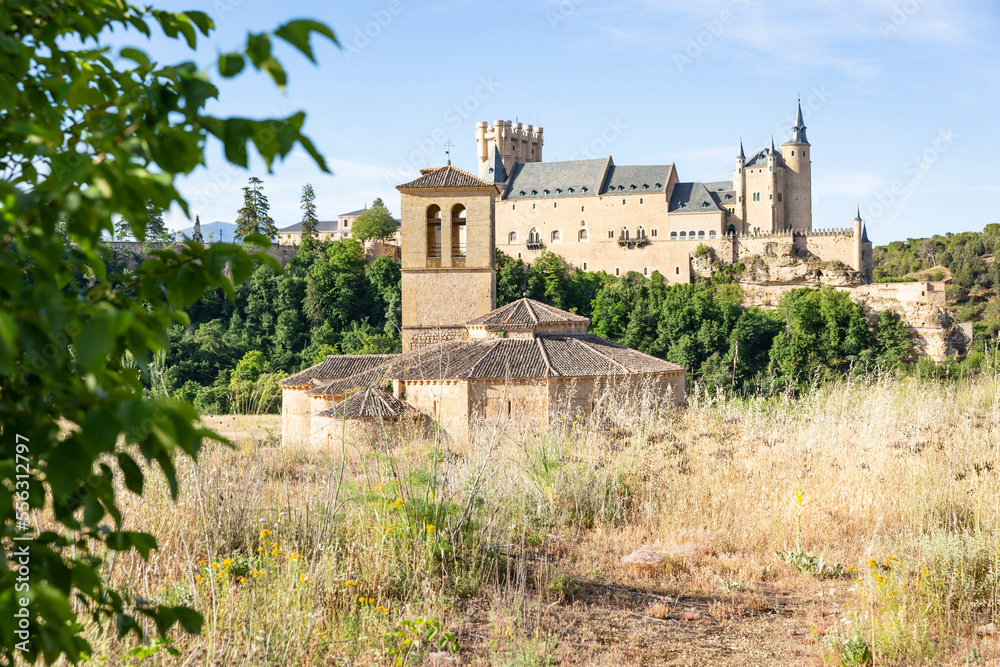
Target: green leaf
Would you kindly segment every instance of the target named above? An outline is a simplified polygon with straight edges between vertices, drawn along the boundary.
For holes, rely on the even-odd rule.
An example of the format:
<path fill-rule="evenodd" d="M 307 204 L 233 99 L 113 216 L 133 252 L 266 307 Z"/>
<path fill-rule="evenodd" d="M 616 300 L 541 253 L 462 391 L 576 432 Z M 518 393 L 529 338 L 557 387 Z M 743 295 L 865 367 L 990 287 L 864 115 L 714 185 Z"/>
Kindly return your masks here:
<path fill-rule="evenodd" d="M 140 66 L 144 70 L 152 70 L 152 63 L 148 56 L 144 51 L 131 47 L 126 47 L 121 49 L 119 53 L 121 57 L 131 60 Z"/>
<path fill-rule="evenodd" d="M 196 25 L 199 30 L 203 35 L 208 36 L 211 30 L 215 28 L 214 22 L 205 12 L 194 10 L 188 10 L 183 13 L 190 21 Z"/>
<path fill-rule="evenodd" d="M 219 71 L 222 76 L 228 78 L 234 77 L 244 69 L 245 65 L 245 60 L 242 54 L 234 52 L 226 54 L 221 54 L 219 58 Z"/>
<path fill-rule="evenodd" d="M 122 471 L 126 488 L 137 495 L 142 493 L 144 482 L 144 477 L 142 471 L 133 458 L 127 454 L 120 452 L 117 456 L 119 466 Z"/>
<path fill-rule="evenodd" d="M 204 624 L 204 619 L 202 615 L 196 611 L 187 607 L 181 606 L 172 608 L 178 621 L 186 632 L 193 634 L 200 634 L 202 628 Z"/>
<path fill-rule="evenodd" d="M 89 320 L 84 326 L 74 342 L 79 366 L 88 371 L 92 371 L 103 365 L 106 359 L 113 349 L 115 341 L 112 335 L 112 323 L 109 317 L 103 313 Z"/>
<path fill-rule="evenodd" d="M 326 37 L 334 44 L 339 46 L 339 42 L 331 29 L 321 22 L 305 19 L 299 19 L 290 21 L 277 29 L 274 34 L 294 46 L 312 62 L 316 63 L 310 41 L 311 33 L 316 32 Z"/>

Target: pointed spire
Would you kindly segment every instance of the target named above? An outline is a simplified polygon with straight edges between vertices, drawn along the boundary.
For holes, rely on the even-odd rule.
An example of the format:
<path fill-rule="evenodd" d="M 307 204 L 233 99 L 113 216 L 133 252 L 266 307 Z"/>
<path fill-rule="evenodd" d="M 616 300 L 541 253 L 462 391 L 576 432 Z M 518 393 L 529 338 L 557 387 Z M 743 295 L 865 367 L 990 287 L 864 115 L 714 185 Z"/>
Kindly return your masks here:
<path fill-rule="evenodd" d="M 508 178 L 500 153 L 495 143 L 490 146 L 490 153 L 485 168 L 485 172 L 481 177 L 488 182 L 497 183 L 505 183 Z"/>
<path fill-rule="evenodd" d="M 792 136 L 789 143 L 803 144 L 807 144 L 809 143 L 806 136 L 806 125 L 805 127 L 801 106 L 801 101 L 797 105 L 797 110 L 795 122 L 793 129 Z"/>
<path fill-rule="evenodd" d="M 860 214 L 860 206 L 858 203 L 857 211 L 857 215 L 855 219 L 855 221 L 861 222 L 862 218 Z"/>
<path fill-rule="evenodd" d="M 771 154 L 775 154 L 777 152 L 775 146 L 774 142 L 773 135 L 771 137 L 771 141 L 770 150 Z"/>
<path fill-rule="evenodd" d="M 739 150 L 738 159 L 743 160 L 747 159 L 745 157 L 744 148 L 742 143 L 742 139 L 740 139 L 739 146 Z"/>
<path fill-rule="evenodd" d="M 867 232 L 867 226 L 863 224 L 862 229 L 862 234 L 861 243 L 871 243 L 868 237 Z"/>

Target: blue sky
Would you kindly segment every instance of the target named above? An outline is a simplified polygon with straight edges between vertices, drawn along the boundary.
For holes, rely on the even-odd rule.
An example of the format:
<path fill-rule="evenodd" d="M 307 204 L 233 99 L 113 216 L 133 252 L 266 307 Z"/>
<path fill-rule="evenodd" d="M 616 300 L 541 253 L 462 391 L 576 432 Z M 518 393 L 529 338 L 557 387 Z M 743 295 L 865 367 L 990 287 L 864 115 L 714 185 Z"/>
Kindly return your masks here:
<path fill-rule="evenodd" d="M 399 197 L 393 186 L 416 175 L 420 167 L 445 163 L 445 141 L 452 141 L 452 163 L 475 173 L 475 122 L 505 118 L 543 126 L 545 160 L 612 155 L 617 164 L 675 163 L 682 181 L 729 179 L 741 137 L 748 152 L 787 140 L 800 93 L 813 152 L 814 228 L 847 227 L 859 202 L 874 242 L 977 229 L 1000 220 L 990 202 L 1000 200 L 1000 182 L 993 164 L 1000 155 L 1000 44 L 1000 6 L 985 0 L 822 0 L 809 3 L 773 0 L 489 2 L 380 0 L 343 3 L 206 0 L 200 8 L 212 15 L 218 29 L 193 58 L 204 67 L 212 66 L 219 53 L 241 44 L 247 30 L 268 30 L 291 18 L 312 17 L 331 25 L 345 48 L 317 44 L 318 67 L 283 45 L 278 51 L 290 75 L 286 94 L 252 72 L 220 83 L 221 99 L 210 108 L 216 114 L 262 117 L 307 111 L 307 130 L 335 173 L 323 174 L 299 151 L 268 173 L 260 163 L 247 171 L 227 166 L 217 145 L 209 148 L 209 165 L 184 180 L 181 188 L 203 221 L 234 220 L 242 199 L 241 188 L 252 173 L 262 177 L 279 228 L 300 221 L 299 197 L 303 183 L 313 183 L 321 220 L 364 206 L 379 196 L 398 215 Z M 108 43 L 144 47 L 163 63 L 192 57 L 168 40 L 118 33 Z M 179 211 L 170 211 L 166 220 L 173 229 L 191 225 Z M 192 5 L 169 1 L 158 5 L 179 11 Z"/>

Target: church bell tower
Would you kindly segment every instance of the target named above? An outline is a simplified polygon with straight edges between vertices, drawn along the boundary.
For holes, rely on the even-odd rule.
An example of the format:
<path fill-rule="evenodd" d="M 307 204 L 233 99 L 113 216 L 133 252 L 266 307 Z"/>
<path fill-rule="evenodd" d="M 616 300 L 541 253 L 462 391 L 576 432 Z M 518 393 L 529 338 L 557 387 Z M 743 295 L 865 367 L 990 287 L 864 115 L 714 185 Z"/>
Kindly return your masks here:
<path fill-rule="evenodd" d="M 401 194 L 401 235 L 402 345 L 404 353 L 428 345 L 464 337 L 467 333 L 465 323 L 496 308 L 495 197 L 499 194 L 497 186 L 450 165 L 441 168 L 423 169 L 421 177 L 397 187 Z"/>

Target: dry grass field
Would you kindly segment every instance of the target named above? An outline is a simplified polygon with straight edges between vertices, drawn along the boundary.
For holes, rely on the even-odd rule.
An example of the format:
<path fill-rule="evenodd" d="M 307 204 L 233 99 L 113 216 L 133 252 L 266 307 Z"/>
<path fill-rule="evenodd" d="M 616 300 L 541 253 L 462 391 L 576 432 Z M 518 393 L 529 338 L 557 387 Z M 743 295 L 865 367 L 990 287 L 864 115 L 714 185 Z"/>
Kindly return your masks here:
<path fill-rule="evenodd" d="M 174 635 L 170 643 L 122 644 L 109 630 L 88 629 L 101 664 L 311 665 L 316 664 L 609 665 L 1000 665 L 996 626 L 1000 619 L 1000 378 L 983 376 L 957 385 L 903 378 L 821 387 L 800 399 L 724 400 L 696 396 L 684 412 L 663 411 L 635 398 L 608 396 L 601 418 L 541 430 L 483 427 L 472 444 L 459 446 L 427 439 L 318 452 L 279 446 L 277 417 L 212 417 L 205 420 L 235 444 L 206 450 L 197 466 L 184 462 L 181 502 L 173 505 L 162 482 L 127 502 L 126 527 L 154 532 L 162 548 L 148 560 L 121 554 L 107 567 L 110 580 L 149 599 L 189 604 L 204 612 L 207 627 L 201 636 Z"/>

